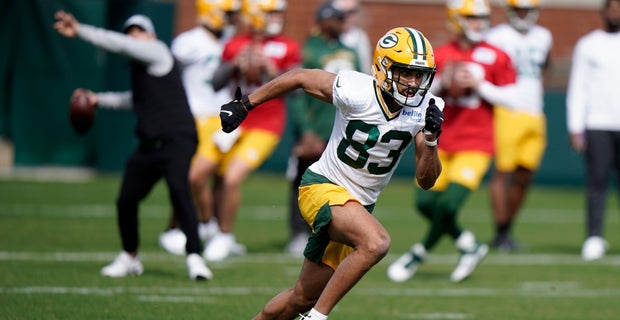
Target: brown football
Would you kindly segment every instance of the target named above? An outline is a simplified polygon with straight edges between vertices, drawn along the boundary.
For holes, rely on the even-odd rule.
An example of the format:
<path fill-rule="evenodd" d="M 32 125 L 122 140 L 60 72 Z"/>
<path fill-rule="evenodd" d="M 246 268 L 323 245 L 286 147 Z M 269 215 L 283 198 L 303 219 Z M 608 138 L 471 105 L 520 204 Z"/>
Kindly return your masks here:
<path fill-rule="evenodd" d="M 457 78 L 460 72 L 467 68 L 465 63 L 461 61 L 454 61 L 447 64 L 445 68 L 446 75 L 448 80 L 445 84 L 445 94 L 452 98 L 459 98 L 471 94 L 471 89 L 466 87 L 459 86 Z"/>
<path fill-rule="evenodd" d="M 72 127 L 79 134 L 84 134 L 88 132 L 94 124 L 96 106 L 89 101 L 87 91 L 82 89 L 76 89 L 71 97 L 69 107 L 69 116 Z"/>

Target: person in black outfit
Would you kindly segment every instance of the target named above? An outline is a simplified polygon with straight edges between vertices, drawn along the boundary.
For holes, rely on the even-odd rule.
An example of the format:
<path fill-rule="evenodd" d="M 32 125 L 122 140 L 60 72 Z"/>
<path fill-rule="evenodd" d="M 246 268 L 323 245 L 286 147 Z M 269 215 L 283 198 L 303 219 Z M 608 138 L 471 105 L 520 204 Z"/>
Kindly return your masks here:
<path fill-rule="evenodd" d="M 168 186 L 170 199 L 180 225 L 188 240 L 186 244 L 187 264 L 190 278 L 194 280 L 212 279 L 212 273 L 199 253 L 202 249 L 198 236 L 198 223 L 188 178 L 190 164 L 197 145 L 197 133 L 181 79 L 181 73 L 179 65 L 166 45 L 156 37 L 152 22 L 148 17 L 136 14 L 127 20 L 123 28 L 124 34 L 79 23 L 71 14 L 61 11 L 55 13 L 56 22 L 53 27 L 62 35 L 71 38 L 77 37 L 96 46 L 129 58 L 131 62 L 131 91 L 123 93 L 110 92 L 96 94 L 89 90 L 89 100 L 100 107 L 119 109 L 132 109 L 137 116 L 136 134 L 140 142 L 126 163 L 120 193 L 117 200 L 117 214 L 123 250 L 112 263 L 101 269 L 102 275 L 110 277 L 123 277 L 129 275 L 140 275 L 144 269 L 137 253 L 139 243 L 138 228 L 138 205 L 148 194 L 159 179 L 164 178 Z"/>

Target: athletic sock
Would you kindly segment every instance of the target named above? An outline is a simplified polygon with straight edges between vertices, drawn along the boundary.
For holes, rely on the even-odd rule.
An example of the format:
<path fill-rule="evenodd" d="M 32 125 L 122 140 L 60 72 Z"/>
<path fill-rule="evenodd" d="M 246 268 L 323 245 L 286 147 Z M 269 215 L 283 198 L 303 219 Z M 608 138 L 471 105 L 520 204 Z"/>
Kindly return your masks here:
<path fill-rule="evenodd" d="M 508 235 L 511 224 L 508 222 L 504 223 L 502 223 L 497 226 L 497 235 L 500 237 L 504 237 Z"/>
<path fill-rule="evenodd" d="M 328 316 L 321 313 L 316 310 L 317 309 L 312 308 L 306 317 L 312 320 L 327 320 Z"/>

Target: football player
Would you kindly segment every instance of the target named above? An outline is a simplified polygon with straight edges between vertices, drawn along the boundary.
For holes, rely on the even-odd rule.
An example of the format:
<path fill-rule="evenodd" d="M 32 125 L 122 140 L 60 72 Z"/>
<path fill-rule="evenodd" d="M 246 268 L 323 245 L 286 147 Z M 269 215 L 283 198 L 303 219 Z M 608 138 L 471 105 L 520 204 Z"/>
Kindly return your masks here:
<path fill-rule="evenodd" d="M 233 131 L 249 115 L 259 111 L 271 100 L 298 88 L 302 89 L 308 94 L 337 108 L 335 123 L 325 151 L 318 161 L 311 165 L 303 176 L 299 192 L 299 204 L 303 217 L 313 230 L 304 252 L 305 259 L 296 285 L 274 297 L 253 319 L 294 319 L 298 314 L 311 310 L 302 319 L 324 319 L 352 287 L 376 264 L 387 254 L 390 244 L 390 236 L 378 220 L 371 214 L 380 192 L 388 183 L 407 147 L 415 143 L 416 177 L 419 184 L 424 189 L 432 188 L 441 170 L 441 164 L 436 151 L 443 118 L 443 100 L 428 92 L 436 72 L 432 46 L 420 31 L 411 28 L 399 27 L 389 31 L 377 42 L 372 69 L 373 76 L 356 71 L 344 70 L 336 74 L 319 69 L 295 69 L 271 81 L 250 94 L 241 96 L 239 91 L 236 100 L 222 106 L 220 115 L 224 131 Z"/>
<path fill-rule="evenodd" d="M 189 176 L 190 183 L 199 215 L 199 235 L 202 241 L 208 241 L 217 231 L 218 227 L 213 214 L 214 202 L 213 191 L 207 184 L 212 176 L 209 175 L 209 153 L 215 146 L 218 137 L 217 133 L 221 131 L 219 120 L 219 107 L 233 97 L 228 90 L 214 91 L 212 84 L 212 79 L 215 71 L 220 63 L 226 35 L 224 34 L 225 28 L 233 23 L 227 20 L 230 14 L 240 10 L 241 0 L 196 0 L 196 26 L 191 29 L 180 34 L 172 41 L 171 48 L 173 54 L 182 66 L 183 83 L 187 94 L 189 104 L 196 123 L 198 134 L 198 145 L 196 153 L 193 158 Z M 168 229 L 159 235 L 159 243 L 167 251 L 174 254 L 183 254 L 185 250 L 186 239 L 185 234 L 178 228 L 176 220 L 172 214 Z"/>
<path fill-rule="evenodd" d="M 415 200 L 417 209 L 430 223 L 430 227 L 422 242 L 413 244 L 412 248 L 388 267 L 388 278 L 399 283 L 412 277 L 426 258 L 427 252 L 434 248 L 444 234 L 450 236 L 461 254 L 456 267 L 449 278 L 454 282 L 459 282 L 470 276 L 478 265 L 488 253 L 488 246 L 477 239 L 472 231 L 464 230 L 458 222 L 457 216 L 470 193 L 478 188 L 490 164 L 494 152 L 493 125 L 493 105 L 509 101 L 514 92 L 513 85 L 516 75 L 509 56 L 499 49 L 483 41 L 483 35 L 489 26 L 490 6 L 486 0 L 460 0 L 448 2 L 447 8 L 448 18 L 448 25 L 455 36 L 454 40 L 436 49 L 435 54 L 439 80 L 433 83 L 431 91 L 445 97 L 446 105 L 444 110 L 446 121 L 439 146 L 439 156 L 442 162 L 443 170 L 434 187 L 429 190 L 418 190 Z M 452 91 L 460 94 L 446 94 Z"/>
<path fill-rule="evenodd" d="M 509 252 L 523 249 L 510 235 L 512 224 L 526 196 L 527 191 L 540 164 L 546 147 L 546 119 L 543 111 L 544 101 L 543 75 L 549 64 L 549 59 L 553 41 L 552 34 L 548 29 L 537 24 L 540 7 L 539 0 L 505 0 L 505 12 L 508 21 L 492 28 L 485 38 L 488 42 L 497 46 L 509 54 L 517 71 L 517 85 L 519 96 L 511 106 L 496 106 L 494 111 L 496 152 L 495 159 L 495 168 L 490 184 L 491 202 L 495 226 L 495 236 L 491 244 L 496 250 Z"/>
<path fill-rule="evenodd" d="M 237 212 L 241 202 L 241 188 L 243 181 L 269 157 L 279 142 L 286 123 L 286 111 L 284 98 L 280 97 L 267 102 L 264 107 L 251 114 L 240 128 L 229 134 L 219 134 L 215 137 L 218 148 L 212 148 L 209 156 L 210 164 L 207 173 L 221 177 L 222 188 L 217 198 L 219 204 L 215 209 L 215 215 L 220 229 L 207 244 L 204 255 L 207 260 L 217 261 L 225 259 L 239 250 L 233 232 Z M 284 23 L 284 12 L 287 7 L 286 0 L 243 0 L 241 11 L 242 18 L 247 25 L 248 30 L 230 39 L 225 45 L 222 56 L 222 62 L 215 75 L 213 85 L 216 90 L 228 86 L 225 90 L 233 90 L 239 86 L 247 93 L 251 93 L 264 83 L 288 70 L 298 67 L 301 63 L 301 46 L 292 39 L 282 35 Z"/>

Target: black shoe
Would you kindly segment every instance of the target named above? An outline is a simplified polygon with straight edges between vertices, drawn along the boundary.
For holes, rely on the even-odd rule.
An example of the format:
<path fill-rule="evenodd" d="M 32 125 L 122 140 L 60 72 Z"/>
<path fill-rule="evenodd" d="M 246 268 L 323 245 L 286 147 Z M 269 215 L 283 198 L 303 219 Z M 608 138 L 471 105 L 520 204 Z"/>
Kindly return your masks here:
<path fill-rule="evenodd" d="M 496 251 L 509 253 L 520 252 L 524 251 L 524 247 L 520 243 L 516 241 L 510 236 L 506 235 L 507 236 L 496 236 L 494 240 L 493 240 L 491 244 L 492 248 L 496 250 Z"/>

